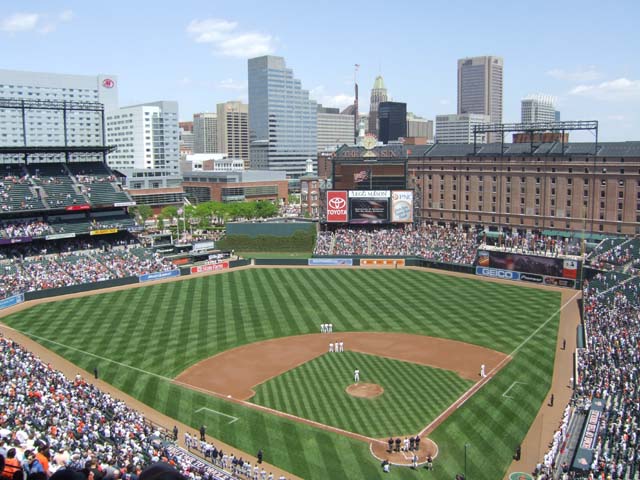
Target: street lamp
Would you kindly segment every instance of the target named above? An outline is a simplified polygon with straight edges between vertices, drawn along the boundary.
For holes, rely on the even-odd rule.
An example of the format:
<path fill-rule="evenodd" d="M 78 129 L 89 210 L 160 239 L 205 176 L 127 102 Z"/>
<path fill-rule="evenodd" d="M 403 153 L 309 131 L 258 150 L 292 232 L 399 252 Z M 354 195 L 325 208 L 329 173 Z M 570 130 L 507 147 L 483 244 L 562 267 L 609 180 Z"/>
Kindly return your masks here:
<path fill-rule="evenodd" d="M 467 480 L 467 450 L 470 445 L 469 443 L 465 443 L 464 446 L 464 476 L 465 480 Z"/>

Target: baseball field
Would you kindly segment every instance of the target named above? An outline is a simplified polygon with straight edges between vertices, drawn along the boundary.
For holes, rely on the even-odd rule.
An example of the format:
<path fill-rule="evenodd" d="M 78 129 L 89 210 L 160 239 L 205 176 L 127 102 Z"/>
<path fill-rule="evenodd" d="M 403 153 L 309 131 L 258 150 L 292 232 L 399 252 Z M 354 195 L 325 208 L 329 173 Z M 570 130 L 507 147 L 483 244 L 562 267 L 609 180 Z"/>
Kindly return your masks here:
<path fill-rule="evenodd" d="M 553 369 L 560 304 L 559 292 L 413 270 L 255 268 L 36 305 L 4 318 L 3 322 L 90 372 L 97 366 L 102 379 L 157 410 L 196 429 L 204 423 L 210 435 L 247 452 L 265 451 L 265 460 L 304 479 L 381 478 L 380 461 L 373 457 L 371 443 L 395 436 L 423 434 L 435 443 L 437 454 L 434 472 L 417 473 L 407 468 L 393 467 L 388 477 L 450 479 L 466 469 L 468 479 L 501 479 L 511 462 L 515 446 L 520 444 L 548 393 Z M 361 381 L 378 387 L 375 399 L 347 394 L 355 367 L 361 371 Z M 327 353 L 329 342 L 344 341 L 345 353 Z M 319 334 L 321 323 L 333 323 L 333 334 Z M 489 378 L 479 378 L 480 363 L 486 363 Z"/>

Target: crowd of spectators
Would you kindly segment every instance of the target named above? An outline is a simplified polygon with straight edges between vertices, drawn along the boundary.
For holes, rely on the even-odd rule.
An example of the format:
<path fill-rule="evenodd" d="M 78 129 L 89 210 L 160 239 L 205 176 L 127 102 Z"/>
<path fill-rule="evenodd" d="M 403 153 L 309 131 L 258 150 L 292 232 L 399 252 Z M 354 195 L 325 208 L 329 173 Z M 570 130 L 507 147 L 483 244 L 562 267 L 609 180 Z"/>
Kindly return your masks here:
<path fill-rule="evenodd" d="M 483 238 L 483 245 L 492 245 L 498 247 L 502 250 L 509 251 L 515 253 L 539 255 L 558 257 L 561 256 L 581 256 L 583 252 L 583 243 L 581 239 L 577 238 L 558 238 L 538 233 L 529 233 L 523 234 L 517 232 L 503 232 L 501 236 L 495 239 L 487 238 Z"/>
<path fill-rule="evenodd" d="M 27 237 L 38 237 L 53 233 L 53 229 L 48 223 L 41 220 L 26 220 L 22 221 L 0 222 L 0 237 L 4 238 Z"/>
<path fill-rule="evenodd" d="M 592 463 L 580 471 L 572 471 L 567 461 L 560 465 L 554 464 L 558 442 L 562 443 L 566 438 L 566 426 L 562 425 L 554 437 L 551 449 L 546 456 L 540 478 L 552 478 L 550 471 L 554 468 L 557 474 L 554 478 L 577 478 L 636 479 L 640 473 L 640 398 L 639 379 L 640 357 L 640 278 L 626 275 L 616 272 L 600 272 L 583 288 L 584 318 L 586 348 L 579 348 L 576 355 L 577 369 L 574 394 L 570 406 L 575 414 L 584 416 L 588 412 L 594 399 L 601 399 L 604 403 L 604 411 L 600 418 Z"/>
<path fill-rule="evenodd" d="M 51 253 L 47 252 L 32 256 L 6 258 L 0 261 L 0 299 L 21 293 L 81 284 L 170 270 L 174 268 L 173 264 L 161 256 L 143 248 L 138 243 L 130 244 L 122 239 L 109 243 L 103 240 L 98 243 L 90 243 L 85 241 L 73 240 L 64 243 L 66 251 Z"/>
<path fill-rule="evenodd" d="M 594 250 L 593 254 L 588 258 L 591 265 L 604 270 L 621 270 L 621 267 L 628 265 L 633 269 L 639 264 L 640 244 L 640 238 L 627 239 L 605 240 Z"/>
<path fill-rule="evenodd" d="M 25 472 L 31 478 L 44 480 L 59 471 L 68 470 L 84 473 L 84 478 L 105 479 L 116 480 L 120 479 L 133 480 L 142 479 L 145 467 L 158 468 L 158 462 L 162 462 L 167 471 L 174 468 L 187 479 L 200 480 L 230 480 L 235 477 L 213 465 L 202 461 L 174 444 L 166 429 L 152 424 L 142 414 L 87 382 L 78 374 L 72 381 L 13 341 L 0 336 L 0 455 L 7 459 L 2 476 L 8 479 L 22 480 Z"/>
<path fill-rule="evenodd" d="M 478 245 L 476 232 L 458 227 L 429 224 L 424 224 L 418 227 L 412 225 L 385 228 L 379 227 L 354 227 L 338 229 L 333 232 L 320 232 L 317 238 L 314 254 L 319 255 L 339 255 L 414 256 L 440 262 L 463 264 L 471 265 L 475 261 Z"/>

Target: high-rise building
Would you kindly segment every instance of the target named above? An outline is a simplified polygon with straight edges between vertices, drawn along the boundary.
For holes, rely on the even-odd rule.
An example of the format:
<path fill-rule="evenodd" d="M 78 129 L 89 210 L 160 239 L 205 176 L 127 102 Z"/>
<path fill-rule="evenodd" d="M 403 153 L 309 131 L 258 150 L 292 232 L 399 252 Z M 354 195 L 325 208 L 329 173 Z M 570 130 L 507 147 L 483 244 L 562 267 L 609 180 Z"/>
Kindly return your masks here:
<path fill-rule="evenodd" d="M 346 144 L 351 146 L 354 141 L 353 127 L 354 123 L 354 119 L 353 115 L 341 113 L 338 108 L 328 108 L 318 104 L 317 119 L 317 146 L 318 152 Z"/>
<path fill-rule="evenodd" d="M 391 141 L 396 141 L 400 138 L 407 137 L 407 116 L 406 103 L 398 102 L 390 102 L 386 101 L 380 103 L 378 107 L 379 129 L 379 139 L 384 145 Z"/>
<path fill-rule="evenodd" d="M 194 136 L 193 133 L 193 121 L 187 121 L 185 122 L 179 122 L 179 146 L 181 158 L 182 157 L 193 153 Z"/>
<path fill-rule="evenodd" d="M 554 121 L 556 122 L 560 122 L 561 120 L 561 112 L 557 110 L 555 110 L 554 113 Z"/>
<path fill-rule="evenodd" d="M 436 143 L 451 144 L 467 144 L 474 143 L 473 126 L 490 123 L 490 116 L 477 114 L 453 114 L 449 115 L 436 115 Z M 478 134 L 476 140 L 477 143 L 486 143 L 487 139 L 485 134 Z"/>
<path fill-rule="evenodd" d="M 465 58 L 458 60 L 458 114 L 477 114 L 488 115 L 491 123 L 502 123 L 503 101 L 503 58 L 493 56 L 482 56 L 478 57 Z M 488 141 L 494 141 L 493 137 Z"/>
<path fill-rule="evenodd" d="M 374 81 L 374 85 L 371 91 L 370 104 L 370 109 L 368 121 L 368 133 L 378 136 L 379 132 L 379 125 L 378 108 L 380 103 L 388 101 L 387 89 L 386 89 L 382 75 L 378 75 Z"/>
<path fill-rule="evenodd" d="M 143 104 L 128 106 L 109 112 L 106 116 L 106 130 L 107 144 L 117 146 L 116 151 L 108 155 L 107 160 L 110 166 L 119 170 L 156 170 L 164 172 L 169 175 L 179 175 L 179 147 L 178 104 L 174 101 L 158 101 Z"/>
<path fill-rule="evenodd" d="M 424 138 L 426 143 L 432 143 L 434 138 L 434 125 L 432 120 L 428 120 L 418 116 L 409 111 L 407 114 L 407 130 L 406 137 L 415 138 Z"/>
<path fill-rule="evenodd" d="M 245 164 L 245 168 L 249 168 L 249 123 L 248 116 L 249 114 L 248 105 L 237 101 L 224 102 L 217 105 L 217 148 L 219 152 L 227 154 L 229 158 L 242 159 Z"/>
<path fill-rule="evenodd" d="M 263 56 L 248 60 L 249 127 L 250 145 L 250 163 L 252 168 L 285 171 L 288 178 L 297 178 L 305 174 L 307 158 L 315 159 L 317 155 L 317 103 L 309 98 L 309 92 L 302 89 L 300 80 L 294 78 L 292 69 L 286 67 L 284 58 L 276 56 Z"/>
<path fill-rule="evenodd" d="M 212 112 L 194 113 L 193 120 L 193 128 L 194 140 L 193 153 L 218 153 L 217 136 L 217 131 L 218 121 L 217 114 Z"/>
<path fill-rule="evenodd" d="M 555 121 L 555 115 L 554 100 L 552 96 L 548 95 L 531 95 L 521 100 L 521 123 L 537 123 L 542 122 L 547 123 Z"/>
<path fill-rule="evenodd" d="M 22 114 L 20 109 L 0 109 L 0 146 L 22 146 L 26 144 L 30 146 L 96 146 L 106 144 L 103 135 L 104 121 L 101 111 L 66 110 L 63 117 L 62 109 L 56 110 L 31 108 L 27 111 L 28 121 L 22 125 Z M 35 107 L 38 101 L 44 101 L 102 103 L 106 112 L 118 108 L 118 84 L 117 77 L 113 75 L 74 75 L 6 70 L 0 70 L 0 98 L 8 99 L 27 100 Z M 84 159 L 101 159 L 103 154 L 96 154 L 94 158 L 88 154 L 83 154 Z M 64 159 L 61 153 L 58 161 Z"/>

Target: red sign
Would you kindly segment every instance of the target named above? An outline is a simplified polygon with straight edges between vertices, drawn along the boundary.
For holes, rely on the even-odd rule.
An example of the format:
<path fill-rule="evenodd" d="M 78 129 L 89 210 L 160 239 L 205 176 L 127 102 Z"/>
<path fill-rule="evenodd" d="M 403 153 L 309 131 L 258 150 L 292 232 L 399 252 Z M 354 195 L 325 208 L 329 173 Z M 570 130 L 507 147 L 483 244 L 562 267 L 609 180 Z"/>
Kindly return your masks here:
<path fill-rule="evenodd" d="M 103 87 L 108 88 L 113 88 L 115 85 L 115 81 L 109 78 L 105 78 L 102 82 Z"/>
<path fill-rule="evenodd" d="M 222 262 L 220 263 L 212 264 L 208 264 L 197 266 L 191 267 L 191 274 L 198 273 L 202 273 L 206 272 L 217 271 L 229 268 L 229 262 Z"/>
<path fill-rule="evenodd" d="M 327 222 L 339 222 L 344 223 L 348 222 L 348 212 L 347 191 L 327 191 Z"/>
<path fill-rule="evenodd" d="M 67 211 L 75 211 L 86 210 L 90 210 L 90 205 L 86 204 L 82 204 L 84 205 L 74 205 L 68 206 L 64 209 Z"/>

